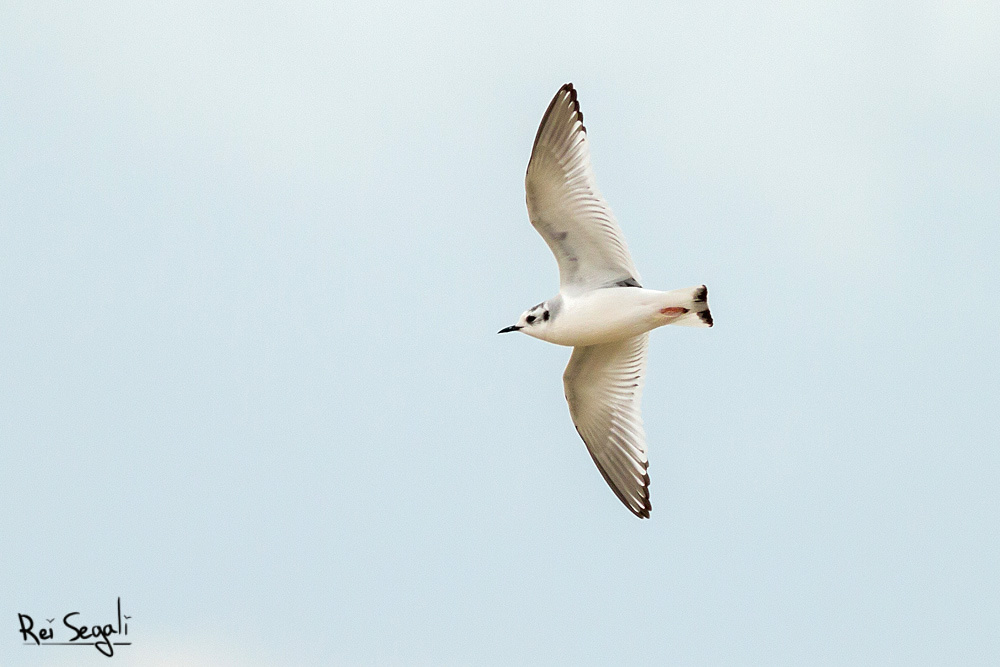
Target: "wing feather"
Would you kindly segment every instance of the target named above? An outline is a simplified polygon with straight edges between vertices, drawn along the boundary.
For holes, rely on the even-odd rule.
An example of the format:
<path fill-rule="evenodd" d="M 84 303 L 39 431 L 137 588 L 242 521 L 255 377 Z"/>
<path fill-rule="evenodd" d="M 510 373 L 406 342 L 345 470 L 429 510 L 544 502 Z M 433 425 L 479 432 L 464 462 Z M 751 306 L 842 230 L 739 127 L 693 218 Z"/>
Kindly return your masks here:
<path fill-rule="evenodd" d="M 647 357 L 648 333 L 636 337 L 605 344 L 575 348 L 564 374 L 564 388 L 572 419 L 602 475 L 619 499 L 639 518 L 648 518 L 650 510 L 647 450 L 640 409 Z"/>
<path fill-rule="evenodd" d="M 590 162 L 590 154 L 586 130 L 574 87 L 568 82 L 557 92 L 544 115 L 537 132 L 525 179 L 526 199 L 530 220 L 555 255 L 559 268 L 561 290 L 571 292 L 599 288 L 630 281 L 638 286 L 640 280 L 621 231 L 615 220 L 610 208 L 597 189 Z"/>

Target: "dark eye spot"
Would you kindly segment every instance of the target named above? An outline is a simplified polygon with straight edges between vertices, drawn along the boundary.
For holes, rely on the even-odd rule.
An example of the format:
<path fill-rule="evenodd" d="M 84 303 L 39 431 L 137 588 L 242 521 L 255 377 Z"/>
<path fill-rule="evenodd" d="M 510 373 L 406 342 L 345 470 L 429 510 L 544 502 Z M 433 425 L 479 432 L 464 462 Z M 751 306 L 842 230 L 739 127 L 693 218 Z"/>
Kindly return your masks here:
<path fill-rule="evenodd" d="M 543 321 L 548 321 L 550 316 L 550 314 L 548 310 L 544 311 L 542 317 Z"/>
<path fill-rule="evenodd" d="M 533 323 L 536 319 L 534 315 L 530 315 L 526 317 L 526 322 L 529 324 Z"/>

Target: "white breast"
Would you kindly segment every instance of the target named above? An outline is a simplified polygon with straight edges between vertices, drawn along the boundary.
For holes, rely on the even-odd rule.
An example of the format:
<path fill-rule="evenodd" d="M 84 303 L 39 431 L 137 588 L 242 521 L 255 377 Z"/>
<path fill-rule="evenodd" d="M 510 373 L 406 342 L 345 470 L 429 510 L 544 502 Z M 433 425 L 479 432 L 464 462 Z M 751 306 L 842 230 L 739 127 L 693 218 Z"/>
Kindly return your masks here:
<path fill-rule="evenodd" d="M 641 334 L 660 325 L 656 319 L 658 297 L 664 293 L 638 288 L 605 288 L 571 296 L 563 295 L 563 301 L 550 326 L 537 332 L 537 337 L 552 343 L 569 346 L 591 345 L 619 340 Z"/>

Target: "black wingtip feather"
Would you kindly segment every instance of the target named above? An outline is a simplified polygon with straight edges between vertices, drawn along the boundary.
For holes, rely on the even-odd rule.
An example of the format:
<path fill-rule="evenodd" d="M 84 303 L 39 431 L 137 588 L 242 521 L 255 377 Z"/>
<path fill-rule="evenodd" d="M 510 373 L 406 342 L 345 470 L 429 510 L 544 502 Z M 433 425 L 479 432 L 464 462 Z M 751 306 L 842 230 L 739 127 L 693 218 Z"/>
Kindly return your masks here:
<path fill-rule="evenodd" d="M 561 87 L 551 100 L 539 124 L 532 147 L 532 153 L 533 153 L 548 119 L 560 98 L 564 94 L 568 94 L 573 107 L 574 112 L 581 124 L 581 131 L 586 135 L 586 129 L 583 125 L 583 117 L 577 97 L 577 93 L 572 83 L 568 82 Z"/>
<path fill-rule="evenodd" d="M 649 497 L 649 478 L 648 473 L 644 473 L 643 478 L 644 485 L 640 490 L 645 493 L 645 497 L 638 499 L 642 506 L 638 508 L 634 508 L 630 503 L 628 498 L 617 488 L 604 468 L 593 454 L 587 447 L 588 452 L 608 486 L 629 511 L 639 518 L 649 518 L 652 507 Z M 577 431 L 579 434 L 579 427 Z"/>
<path fill-rule="evenodd" d="M 698 314 L 702 321 L 710 327 L 714 325 L 713 320 L 710 310 L 705 310 L 698 313 Z"/>
<path fill-rule="evenodd" d="M 697 303 L 702 303 L 707 302 L 708 294 L 707 286 L 703 285 L 694 293 L 693 301 Z"/>
<path fill-rule="evenodd" d="M 557 102 L 564 93 L 568 93 L 573 104 L 574 111 L 579 117 L 582 125 L 582 115 L 577 100 L 576 91 L 572 83 L 565 83 L 553 97 L 544 114 L 539 124 L 535 137 L 532 150 L 537 146 L 538 141 L 543 129 Z"/>
<path fill-rule="evenodd" d="M 565 92 L 569 93 L 570 100 L 573 106 L 574 112 L 581 124 L 581 130 L 585 133 L 587 129 L 583 125 L 583 115 L 579 104 L 577 92 L 572 83 L 566 83 L 560 90 L 560 92 Z"/>

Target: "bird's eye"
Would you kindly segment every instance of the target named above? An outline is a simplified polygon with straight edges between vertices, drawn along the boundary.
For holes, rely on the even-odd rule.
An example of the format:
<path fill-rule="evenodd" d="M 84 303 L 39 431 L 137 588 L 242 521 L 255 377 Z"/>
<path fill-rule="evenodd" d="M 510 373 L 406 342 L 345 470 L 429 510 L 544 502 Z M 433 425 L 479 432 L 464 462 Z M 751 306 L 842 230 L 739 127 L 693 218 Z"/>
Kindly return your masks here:
<path fill-rule="evenodd" d="M 550 316 L 550 315 L 549 311 L 544 311 L 542 317 L 543 321 L 548 321 Z"/>
<path fill-rule="evenodd" d="M 533 323 L 536 319 L 534 315 L 530 315 L 526 317 L 526 322 L 529 324 Z"/>

